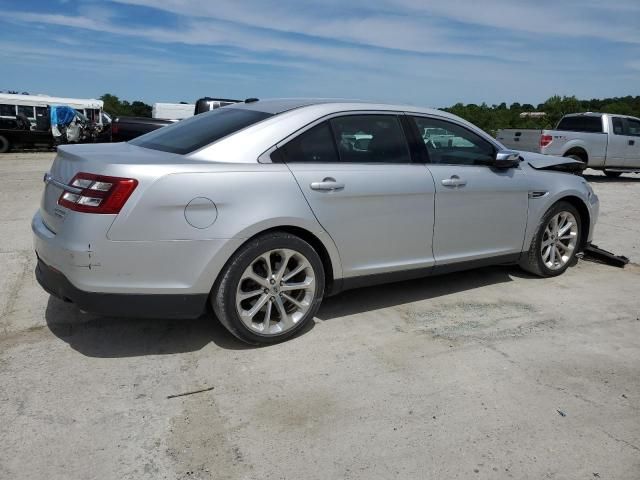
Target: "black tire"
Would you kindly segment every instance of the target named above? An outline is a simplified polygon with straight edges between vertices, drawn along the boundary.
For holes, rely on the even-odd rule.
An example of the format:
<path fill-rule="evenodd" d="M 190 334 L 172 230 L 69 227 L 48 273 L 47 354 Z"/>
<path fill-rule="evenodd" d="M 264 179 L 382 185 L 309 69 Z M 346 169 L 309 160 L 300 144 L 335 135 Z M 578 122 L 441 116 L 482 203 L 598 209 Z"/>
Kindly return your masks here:
<path fill-rule="evenodd" d="M 11 145 L 8 139 L 0 134 L 0 153 L 6 153 L 10 151 Z"/>
<path fill-rule="evenodd" d="M 583 165 L 581 172 L 577 172 L 575 173 L 579 176 L 583 176 L 584 174 L 584 170 L 589 167 L 587 167 L 587 163 L 584 158 L 581 157 L 575 154 L 565 155 L 566 158 L 570 158 L 577 161 L 581 162 Z"/>
<path fill-rule="evenodd" d="M 604 170 L 604 174 L 609 178 L 618 178 L 623 173 L 614 171 Z"/>
<path fill-rule="evenodd" d="M 524 253 L 520 262 L 521 268 L 528 272 L 541 277 L 550 277 L 560 275 L 570 266 L 575 263 L 575 256 L 578 252 L 582 243 L 582 226 L 580 214 L 576 208 L 568 202 L 560 201 L 552 206 L 545 214 L 537 227 L 536 232 L 529 251 Z M 572 253 L 570 258 L 563 267 L 553 270 L 547 267 L 543 261 L 541 248 L 545 229 L 552 217 L 562 212 L 569 212 L 574 216 L 577 222 L 577 228 L 578 232 L 576 246 Z"/>
<path fill-rule="evenodd" d="M 210 302 L 214 312 L 220 322 L 235 336 L 242 341 L 253 345 L 278 343 L 295 335 L 314 317 L 323 299 L 325 283 L 325 276 L 322 262 L 318 254 L 311 245 L 302 239 L 290 233 L 276 231 L 260 235 L 245 243 L 230 259 L 221 272 L 210 295 Z M 287 249 L 294 250 L 303 255 L 312 267 L 315 278 L 315 292 L 312 302 L 304 316 L 290 329 L 280 334 L 264 335 L 252 330 L 242 322 L 236 308 L 236 293 L 244 271 L 252 264 L 256 258 L 265 253 L 277 249 Z"/>

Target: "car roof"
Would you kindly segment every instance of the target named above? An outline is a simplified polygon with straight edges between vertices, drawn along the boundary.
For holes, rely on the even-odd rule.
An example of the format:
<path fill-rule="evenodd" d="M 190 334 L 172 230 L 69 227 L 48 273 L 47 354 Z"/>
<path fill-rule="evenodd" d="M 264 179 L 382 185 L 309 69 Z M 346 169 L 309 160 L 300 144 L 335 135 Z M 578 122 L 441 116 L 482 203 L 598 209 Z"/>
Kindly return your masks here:
<path fill-rule="evenodd" d="M 362 110 L 375 110 L 406 111 L 437 114 L 443 116 L 449 116 L 446 112 L 434 109 L 408 105 L 403 105 L 371 102 L 369 101 L 361 100 L 326 98 L 276 98 L 234 104 L 221 108 L 236 108 L 254 110 L 277 115 L 291 110 L 315 106 L 324 105 L 335 111 Z"/>

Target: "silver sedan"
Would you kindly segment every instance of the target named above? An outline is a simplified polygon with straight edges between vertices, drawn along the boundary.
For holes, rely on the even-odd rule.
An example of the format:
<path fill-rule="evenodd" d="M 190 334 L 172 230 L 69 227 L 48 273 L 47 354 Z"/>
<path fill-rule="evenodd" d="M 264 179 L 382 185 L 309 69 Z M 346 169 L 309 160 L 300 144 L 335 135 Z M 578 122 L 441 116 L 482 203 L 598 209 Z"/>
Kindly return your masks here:
<path fill-rule="evenodd" d="M 578 161 L 506 150 L 499 142 L 466 121 L 442 111 L 406 106 L 296 99 L 257 101 L 253 100 L 205 113 L 121 144 L 62 146 L 47 175 L 41 205 L 32 222 L 38 264 L 35 275 L 45 290 L 85 311 L 117 316 L 196 317 L 210 310 L 237 338 L 253 344 L 278 342 L 295 334 L 315 315 L 323 298 L 348 288 L 510 262 L 538 276 L 555 276 L 565 271 L 592 236 L 598 213 L 598 199 L 586 181 L 574 171 Z"/>

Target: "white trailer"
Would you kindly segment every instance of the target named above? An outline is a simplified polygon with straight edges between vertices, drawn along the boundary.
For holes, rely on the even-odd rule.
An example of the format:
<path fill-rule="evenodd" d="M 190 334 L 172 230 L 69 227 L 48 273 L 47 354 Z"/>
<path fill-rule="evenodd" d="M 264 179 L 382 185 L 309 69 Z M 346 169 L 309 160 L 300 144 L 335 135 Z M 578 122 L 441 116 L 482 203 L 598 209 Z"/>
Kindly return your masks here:
<path fill-rule="evenodd" d="M 154 103 L 152 109 L 152 117 L 157 119 L 180 120 L 190 117 L 194 115 L 195 106 L 194 104 L 180 103 Z"/>

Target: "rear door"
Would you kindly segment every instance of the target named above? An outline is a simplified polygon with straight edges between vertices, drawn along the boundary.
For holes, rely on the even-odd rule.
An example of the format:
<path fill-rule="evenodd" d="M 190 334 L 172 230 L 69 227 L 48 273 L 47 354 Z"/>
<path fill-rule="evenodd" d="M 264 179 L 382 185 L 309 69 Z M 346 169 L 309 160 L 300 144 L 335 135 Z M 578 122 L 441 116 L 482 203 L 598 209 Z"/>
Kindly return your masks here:
<path fill-rule="evenodd" d="M 627 154 L 629 143 L 629 139 L 626 133 L 625 119 L 621 117 L 612 116 L 610 120 L 611 124 L 610 132 L 606 155 L 606 167 L 623 167 L 626 162 Z"/>
<path fill-rule="evenodd" d="M 433 248 L 436 266 L 500 257 L 506 261 L 516 257 L 522 250 L 528 210 L 528 185 L 526 174 L 519 167 L 507 169 L 496 169 L 489 166 L 495 155 L 497 147 L 486 139 L 462 125 L 446 119 L 424 116 L 412 116 L 413 120 L 424 142 L 429 158 L 428 168 L 433 175 L 436 191 Z M 430 135 L 436 128 L 443 133 L 437 136 Z"/>
<path fill-rule="evenodd" d="M 360 113 L 337 116 L 314 125 L 280 147 L 277 152 L 288 165 L 319 222 L 332 237 L 339 251 L 345 278 L 412 269 L 430 268 L 434 263 L 432 249 L 434 201 L 434 181 L 424 165 L 413 163 L 399 116 L 385 113 Z"/>
<path fill-rule="evenodd" d="M 627 143 L 626 148 L 626 152 L 623 166 L 627 168 L 640 168 L 640 120 L 631 118 L 626 118 L 626 137 Z"/>

